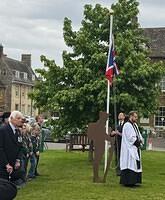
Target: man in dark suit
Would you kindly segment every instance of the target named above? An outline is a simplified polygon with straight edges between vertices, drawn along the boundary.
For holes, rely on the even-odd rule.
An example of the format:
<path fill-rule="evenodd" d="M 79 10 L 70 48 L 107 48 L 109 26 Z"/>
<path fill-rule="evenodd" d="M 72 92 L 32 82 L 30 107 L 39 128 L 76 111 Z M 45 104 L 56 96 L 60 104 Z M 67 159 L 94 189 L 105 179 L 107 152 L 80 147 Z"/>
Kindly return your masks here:
<path fill-rule="evenodd" d="M 121 144 L 122 134 L 122 130 L 124 123 L 125 118 L 125 114 L 121 112 L 120 114 L 119 112 L 118 118 L 119 122 L 118 120 L 117 132 L 115 140 L 115 147 L 116 163 L 116 175 L 119 176 L 120 176 L 121 173 L 120 168 L 120 156 Z"/>
<path fill-rule="evenodd" d="M 23 115 L 18 111 L 13 111 L 10 116 L 9 121 L 9 123 L 5 125 L 0 128 L 0 178 L 6 179 L 9 180 L 9 179 L 13 182 L 14 182 L 22 176 L 22 173 L 20 169 L 21 165 L 22 151 L 21 153 L 22 145 L 22 137 L 18 129 L 21 125 L 22 127 L 22 121 Z"/>
<path fill-rule="evenodd" d="M 17 189 L 16 185 L 11 182 L 7 180 L 3 179 L 0 178 L 0 199 L 3 200 L 13 200 L 15 197 L 17 193 Z"/>
<path fill-rule="evenodd" d="M 0 128 L 2 125 L 3 115 L 3 111 L 0 110 Z"/>

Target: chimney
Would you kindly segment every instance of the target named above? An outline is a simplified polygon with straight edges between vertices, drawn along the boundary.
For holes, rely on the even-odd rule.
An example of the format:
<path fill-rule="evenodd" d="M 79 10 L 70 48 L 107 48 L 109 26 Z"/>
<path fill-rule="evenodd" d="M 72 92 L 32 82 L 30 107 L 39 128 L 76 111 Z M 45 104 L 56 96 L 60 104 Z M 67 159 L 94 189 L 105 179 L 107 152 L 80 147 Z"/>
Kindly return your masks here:
<path fill-rule="evenodd" d="M 21 60 L 22 62 L 30 67 L 31 67 L 31 54 L 22 54 L 21 56 Z"/>
<path fill-rule="evenodd" d="M 0 45 L 0 57 L 4 56 L 3 55 L 3 47 L 1 43 Z"/>

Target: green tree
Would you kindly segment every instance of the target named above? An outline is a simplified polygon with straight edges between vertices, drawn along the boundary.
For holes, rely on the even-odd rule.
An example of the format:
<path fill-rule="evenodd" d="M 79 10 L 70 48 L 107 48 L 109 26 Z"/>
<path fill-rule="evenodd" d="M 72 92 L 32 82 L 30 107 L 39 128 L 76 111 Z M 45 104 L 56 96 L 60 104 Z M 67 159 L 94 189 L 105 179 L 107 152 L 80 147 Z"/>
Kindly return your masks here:
<path fill-rule="evenodd" d="M 82 131 L 90 121 L 95 121 L 98 117 L 99 110 L 106 110 L 107 82 L 105 78 L 105 72 L 108 48 L 109 32 L 110 14 L 108 9 L 98 4 L 93 8 L 91 5 L 85 5 L 84 10 L 84 18 L 78 31 L 73 31 L 71 19 L 64 18 L 64 38 L 66 45 L 72 49 L 72 52 L 63 51 L 63 59 L 64 67 L 57 66 L 54 61 L 50 61 L 45 57 L 41 55 L 41 60 L 46 68 L 37 70 L 41 78 L 36 85 L 31 96 L 35 101 L 37 106 L 41 108 L 45 111 L 58 111 L 60 115 L 59 121 L 56 121 L 55 134 L 65 134 L 69 131 L 74 132 Z M 115 44 L 117 52 L 117 60 L 121 73 L 115 80 L 116 90 L 116 97 L 117 111 L 123 111 L 127 112 L 131 110 L 135 110 L 139 111 L 141 115 L 146 116 L 153 112 L 157 109 L 160 90 L 158 84 L 161 78 L 164 73 L 164 69 L 162 63 L 151 63 L 149 56 L 149 52 L 146 46 L 146 42 L 137 20 L 138 8 L 138 2 L 134 0 L 119 0 L 112 8 L 114 11 L 114 22 L 113 31 L 115 38 Z M 114 99 L 112 94 L 110 110 L 113 116 L 113 109 Z"/>

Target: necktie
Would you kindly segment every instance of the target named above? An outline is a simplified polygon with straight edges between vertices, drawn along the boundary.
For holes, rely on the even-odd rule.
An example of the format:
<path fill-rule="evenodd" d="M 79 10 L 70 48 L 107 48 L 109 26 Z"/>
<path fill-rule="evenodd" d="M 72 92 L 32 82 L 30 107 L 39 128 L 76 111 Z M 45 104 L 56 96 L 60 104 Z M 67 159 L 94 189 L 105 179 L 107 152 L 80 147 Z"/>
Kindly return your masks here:
<path fill-rule="evenodd" d="M 15 129 L 15 137 L 16 141 L 18 141 L 19 131 L 18 129 Z"/>

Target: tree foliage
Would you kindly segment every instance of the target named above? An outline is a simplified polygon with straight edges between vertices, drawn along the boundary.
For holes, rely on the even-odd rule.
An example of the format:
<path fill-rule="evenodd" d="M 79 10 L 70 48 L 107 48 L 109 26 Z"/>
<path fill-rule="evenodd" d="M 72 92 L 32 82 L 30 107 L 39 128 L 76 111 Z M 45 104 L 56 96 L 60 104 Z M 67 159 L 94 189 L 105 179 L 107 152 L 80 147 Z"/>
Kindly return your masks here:
<path fill-rule="evenodd" d="M 45 56 L 41 56 L 41 60 L 46 68 L 37 70 L 41 78 L 37 83 L 30 97 L 36 101 L 36 106 L 41 108 L 44 111 L 58 111 L 60 115 L 59 121 L 56 121 L 55 134 L 66 134 L 68 131 L 75 132 L 83 130 L 90 121 L 95 121 L 98 117 L 99 110 L 106 110 L 107 82 L 105 78 L 105 72 L 108 48 L 110 15 L 109 10 L 96 3 L 97 6 L 85 5 L 84 10 L 84 18 L 81 23 L 81 28 L 77 31 L 73 31 L 71 19 L 64 18 L 64 25 L 63 29 L 65 42 L 67 46 L 71 48 L 72 52 L 63 51 L 63 67 L 57 66 L 54 61 L 48 60 Z M 115 39 L 115 45 L 117 52 L 117 61 L 121 74 L 115 79 L 116 91 L 116 98 L 117 112 L 135 110 L 139 111 L 141 115 L 146 116 L 153 112 L 157 109 L 160 91 L 158 83 L 165 72 L 162 63 L 151 63 L 149 56 L 149 51 L 145 45 L 147 41 L 144 37 L 137 20 L 138 10 L 138 2 L 135 0 L 120 0 L 115 4 L 111 6 L 114 11 L 114 16 L 113 31 Z M 113 110 L 114 98 L 112 94 L 110 108 L 111 115 L 113 115 Z"/>

